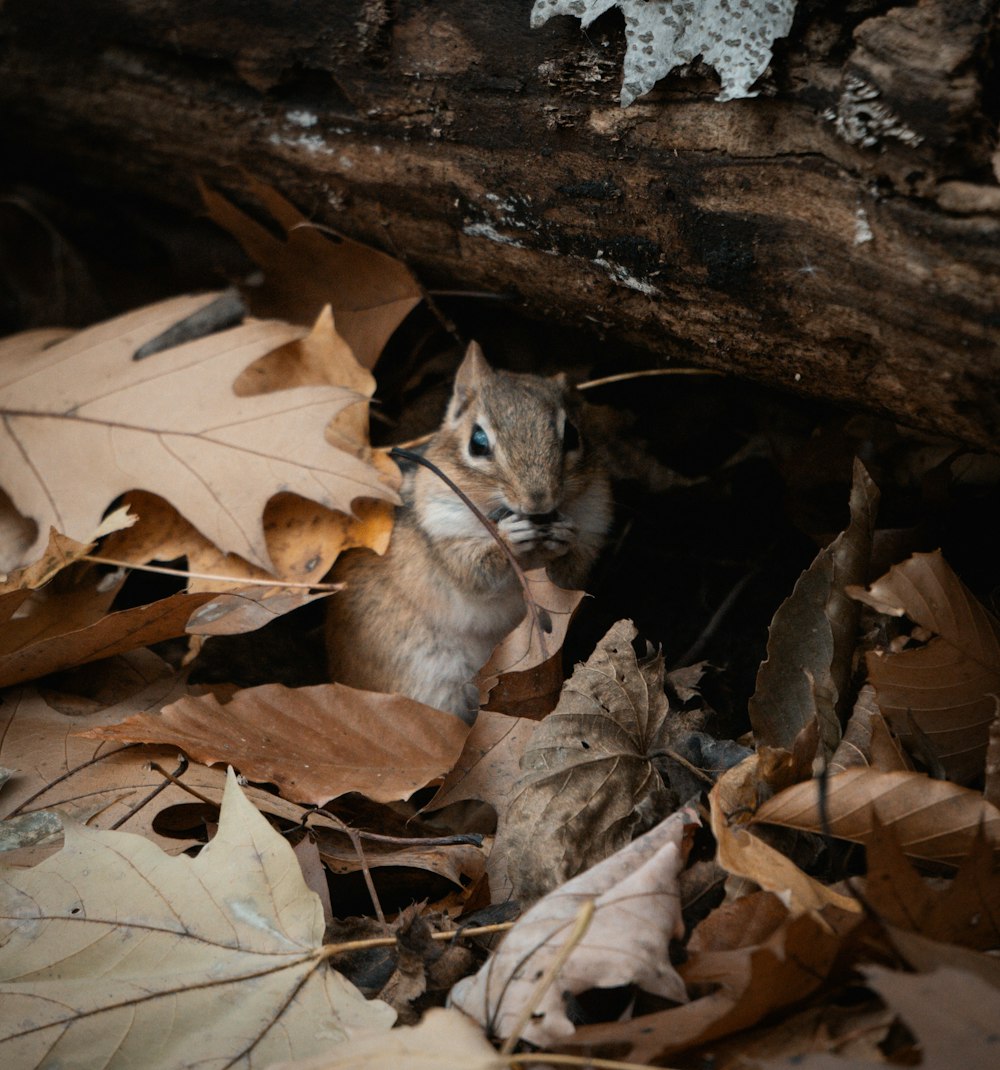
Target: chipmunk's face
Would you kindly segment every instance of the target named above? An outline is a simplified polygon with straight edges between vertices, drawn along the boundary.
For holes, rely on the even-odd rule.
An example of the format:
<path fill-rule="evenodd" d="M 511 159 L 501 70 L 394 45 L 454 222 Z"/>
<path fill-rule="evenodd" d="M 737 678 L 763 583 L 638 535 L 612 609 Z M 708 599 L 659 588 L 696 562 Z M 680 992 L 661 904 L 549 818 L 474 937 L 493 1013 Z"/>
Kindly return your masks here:
<path fill-rule="evenodd" d="M 572 485 L 574 472 L 583 464 L 584 446 L 563 381 L 492 370 L 476 345 L 472 344 L 459 371 L 444 424 L 451 447 L 451 463 L 462 473 L 458 481 L 476 502 L 495 521 L 514 514 L 543 523 L 554 520 Z"/>

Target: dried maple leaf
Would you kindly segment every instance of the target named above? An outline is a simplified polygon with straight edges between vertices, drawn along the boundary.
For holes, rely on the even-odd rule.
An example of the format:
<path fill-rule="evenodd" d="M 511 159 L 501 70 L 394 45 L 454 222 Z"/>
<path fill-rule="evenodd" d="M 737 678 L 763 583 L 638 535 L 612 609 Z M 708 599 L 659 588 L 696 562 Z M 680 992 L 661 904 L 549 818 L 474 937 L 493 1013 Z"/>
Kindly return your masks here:
<path fill-rule="evenodd" d="M 406 697 L 362 691 L 336 684 L 290 689 L 276 683 L 240 690 L 225 706 L 212 696 L 184 696 L 157 714 L 141 714 L 114 725 L 90 729 L 85 734 L 90 738 L 177 745 L 197 762 L 234 764 L 250 780 L 275 783 L 286 798 L 318 805 L 349 792 L 359 792 L 376 801 L 401 801 L 452 767 L 470 729 L 460 719 Z"/>
<path fill-rule="evenodd" d="M 557 708 L 538 725 L 521 759 L 521 776 L 504 813 L 493 855 L 517 863 L 506 866 L 517 898 L 533 899 L 600 859 L 608 856 L 669 810 L 669 795 L 652 760 L 669 706 L 663 688 L 663 659 L 659 652 L 638 660 L 631 644 L 637 633 L 630 621 L 620 621 L 609 630 L 585 665 L 578 665 L 563 689 Z"/>
<path fill-rule="evenodd" d="M 313 1056 L 356 1029 L 388 1030 L 395 1015 L 384 1003 L 366 1002 L 357 990 L 326 964 L 321 904 L 304 883 L 291 847 L 247 801 L 230 772 L 216 836 L 197 858 L 171 857 L 142 837 L 67 824 L 63 851 L 30 869 L 0 868 L 0 987 L 6 1008 L 0 1026 L 0 1056 L 7 1065 L 27 1068 L 71 1061 L 80 1065 L 138 1067 L 167 1070 L 190 1062 L 193 1051 L 201 1061 L 246 1068 L 267 1065 L 280 1058 Z"/>
<path fill-rule="evenodd" d="M 23 352 L 16 338 L 0 346 L 0 458 L 0 481 L 20 512 L 33 518 L 43 532 L 53 525 L 73 538 L 86 539 L 111 499 L 131 489 L 147 489 L 168 498 L 212 543 L 265 569 L 270 565 L 261 519 L 266 502 L 280 492 L 293 492 L 345 513 L 356 498 L 394 499 L 379 470 L 356 457 L 329 446 L 322 434 L 335 413 L 362 400 L 352 391 L 331 386 L 302 387 L 261 396 L 239 397 L 231 390 L 234 379 L 251 361 L 300 336 L 302 330 L 283 323 L 255 322 L 207 336 L 138 361 L 132 357 L 142 343 L 203 305 L 208 297 L 174 298 L 88 329 L 44 350 Z"/>
<path fill-rule="evenodd" d="M 895 653 L 879 650 L 867 654 L 867 668 L 883 713 L 904 741 L 914 739 L 914 724 L 952 779 L 964 783 L 982 775 L 989 730 L 996 709 L 995 696 L 1000 690 L 1000 622 L 973 597 L 938 552 L 913 555 L 871 585 L 868 591 L 852 587 L 851 594 L 884 614 L 907 617 L 936 635 L 926 645 Z"/>
<path fill-rule="evenodd" d="M 916 772 L 883 773 L 870 768 L 851 768 L 826 780 L 823 816 L 820 809 L 820 783 L 815 779 L 791 786 L 764 803 L 753 816 L 756 822 L 773 823 L 808 831 L 818 832 L 861 843 L 869 841 L 876 818 L 883 826 L 892 827 L 904 852 L 910 856 L 958 865 L 970 852 L 979 828 L 994 850 L 1000 849 L 1000 810 L 984 800 L 980 794 L 947 781 L 935 780 Z"/>
<path fill-rule="evenodd" d="M 511 1066 L 510 1059 L 498 1054 L 483 1036 L 481 1029 L 465 1015 L 456 1010 L 431 1007 L 417 1025 L 400 1027 L 384 1034 L 375 1034 L 349 1039 L 327 1054 L 310 1059 L 274 1064 L 268 1070 L 370 1070 L 381 1067 L 403 1070 L 505 1070 Z"/>
<path fill-rule="evenodd" d="M 527 1002 L 533 998 L 537 982 L 561 950 L 584 901 L 593 899 L 594 911 L 590 925 L 534 1009 L 520 1037 L 535 1044 L 545 1045 L 566 1039 L 574 1030 L 566 1014 L 566 997 L 594 988 L 606 988 L 633 983 L 664 998 L 683 1003 L 687 997 L 684 984 L 669 962 L 669 942 L 683 933 L 678 878 L 699 820 L 691 810 L 678 811 L 622 849 L 545 896 L 521 917 L 496 951 L 475 976 L 459 982 L 452 990 L 451 1002 L 499 1037 L 509 1037 Z"/>

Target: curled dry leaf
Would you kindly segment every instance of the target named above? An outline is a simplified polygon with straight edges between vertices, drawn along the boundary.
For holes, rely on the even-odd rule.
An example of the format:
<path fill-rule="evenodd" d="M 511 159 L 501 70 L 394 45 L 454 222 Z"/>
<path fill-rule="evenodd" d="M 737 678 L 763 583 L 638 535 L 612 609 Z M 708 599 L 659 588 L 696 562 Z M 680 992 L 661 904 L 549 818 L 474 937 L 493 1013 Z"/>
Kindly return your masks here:
<path fill-rule="evenodd" d="M 521 1039 L 546 1046 L 569 1037 L 574 1031 L 566 1012 L 566 998 L 591 989 L 633 984 L 676 1003 L 687 1000 L 685 986 L 669 961 L 669 942 L 683 934 L 678 878 L 699 821 L 694 812 L 683 808 L 628 845 L 544 897 L 522 916 L 497 950 L 474 977 L 459 982 L 452 991 L 451 1002 L 499 1037 L 508 1037 L 535 991 L 537 982 L 561 950 L 584 901 L 594 900 L 594 914 L 589 927 L 535 1007 Z"/>
<path fill-rule="evenodd" d="M 780 897 L 794 915 L 817 912 L 830 905 L 848 913 L 856 913 L 861 909 L 856 901 L 833 890 L 806 874 L 787 857 L 752 834 L 745 826 L 756 805 L 758 755 L 752 755 L 740 764 L 726 771 L 710 792 L 711 826 L 717 842 L 717 862 L 730 873 L 749 880 Z"/>
<path fill-rule="evenodd" d="M 231 390 L 234 379 L 250 362 L 299 336 L 301 329 L 275 322 L 252 322 L 198 339 L 140 361 L 131 358 L 142 343 L 205 304 L 209 297 L 176 297 L 83 331 L 25 359 L 13 360 L 17 339 L 0 345 L 0 411 L 3 415 L 0 481 L 21 513 L 34 519 L 43 533 L 52 525 L 74 538 L 87 538 L 110 500 L 131 489 L 147 489 L 168 498 L 214 544 L 263 568 L 270 565 L 260 516 L 267 501 L 279 492 L 292 492 L 347 513 L 356 497 L 394 500 L 379 470 L 350 454 L 331 448 L 322 435 L 333 415 L 360 400 L 353 391 L 330 386 L 303 387 L 255 397 L 239 397 Z"/>
<path fill-rule="evenodd" d="M 913 765 L 894 737 L 877 705 L 874 688 L 869 684 L 865 684 L 860 691 L 843 736 L 828 766 L 828 772 L 834 775 L 848 768 L 859 766 L 871 766 L 885 772 L 900 770 L 912 770 Z"/>
<path fill-rule="evenodd" d="M 820 782 L 813 780 L 794 785 L 765 802 L 754 815 L 754 822 L 773 823 L 862 843 L 869 841 L 875 821 L 893 830 L 903 851 L 910 856 L 957 865 L 969 854 L 979 829 L 994 849 L 1000 849 L 1000 811 L 975 792 L 947 781 L 935 780 L 917 772 L 883 772 L 866 768 L 852 768 L 826 780 L 825 825 L 820 812 Z"/>
<path fill-rule="evenodd" d="M 389 1030 L 394 1014 L 384 1003 L 366 1002 L 357 990 L 326 964 L 321 902 L 306 886 L 290 846 L 247 801 L 230 772 L 216 836 L 197 858 L 171 857 L 142 837 L 67 824 L 64 850 L 29 870 L 0 869 L 0 975 L 5 1011 L 0 1024 L 0 1057 L 6 1065 L 25 1068 L 66 1062 L 168 1070 L 189 1062 L 192 1051 L 202 1061 L 247 1068 L 284 1058 L 313 1056 L 356 1029 Z"/>
<path fill-rule="evenodd" d="M 926 645 L 893 653 L 877 650 L 867 654 L 868 676 L 876 688 L 880 709 L 903 740 L 913 740 L 915 725 L 951 778 L 963 783 L 982 775 L 990 723 L 995 713 L 995 695 L 1000 692 L 1000 622 L 985 609 L 964 586 L 939 552 L 913 555 L 871 585 L 867 592 L 854 587 L 851 593 L 880 612 L 895 616 L 904 615 L 936 635 Z"/>
<path fill-rule="evenodd" d="M 631 644 L 637 633 L 630 621 L 620 621 L 609 630 L 585 665 L 578 665 L 564 688 L 556 709 L 540 723 L 521 758 L 521 773 L 502 821 L 493 853 L 506 860 L 516 898 L 533 900 L 569 877 L 613 853 L 669 810 L 669 795 L 652 760 L 669 706 L 663 690 L 663 659 L 659 652 L 638 660 Z"/>
<path fill-rule="evenodd" d="M 460 719 L 400 695 L 383 695 L 334 684 L 292 689 L 274 684 L 240 690 L 225 706 L 213 696 L 183 697 L 156 714 L 140 714 L 118 724 L 87 730 L 86 738 L 173 744 L 198 762 L 233 764 L 251 781 L 275 783 L 285 798 L 320 805 L 347 792 L 359 792 L 378 802 L 402 800 L 451 768 L 461 751 L 469 729 Z"/>
<path fill-rule="evenodd" d="M 819 719 L 824 754 L 831 756 L 840 740 L 839 705 L 850 675 L 858 610 L 844 592 L 845 585 L 863 582 L 867 578 L 879 493 L 863 466 L 856 460 L 850 501 L 851 519 L 848 528 L 819 553 L 774 615 L 769 631 L 766 660 L 761 664 L 748 709 L 757 744 L 791 751 L 794 742 L 814 712 Z"/>

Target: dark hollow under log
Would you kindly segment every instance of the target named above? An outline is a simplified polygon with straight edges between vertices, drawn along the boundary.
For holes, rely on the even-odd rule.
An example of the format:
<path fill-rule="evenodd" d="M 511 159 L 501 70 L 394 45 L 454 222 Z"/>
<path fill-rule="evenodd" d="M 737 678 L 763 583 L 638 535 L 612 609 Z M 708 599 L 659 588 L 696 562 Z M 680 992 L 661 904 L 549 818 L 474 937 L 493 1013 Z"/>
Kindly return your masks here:
<path fill-rule="evenodd" d="M 425 283 L 516 293 L 531 314 L 596 327 L 659 355 L 863 408 L 980 446 L 996 446 L 1000 408 L 1000 196 L 994 157 L 1000 97 L 991 49 L 997 30 L 997 0 L 920 0 L 914 5 L 803 2 L 754 99 L 717 103 L 717 77 L 697 62 L 624 110 L 618 104 L 624 38 L 621 14 L 611 10 L 585 32 L 569 17 L 529 28 L 530 2 L 463 0 L 206 0 L 189 6 L 152 0 L 7 0 L 0 8 L 0 123 L 10 175 L 29 160 L 112 190 L 139 193 L 198 211 L 195 177 L 232 184 L 238 168 L 276 187 L 317 220 L 403 256 Z"/>

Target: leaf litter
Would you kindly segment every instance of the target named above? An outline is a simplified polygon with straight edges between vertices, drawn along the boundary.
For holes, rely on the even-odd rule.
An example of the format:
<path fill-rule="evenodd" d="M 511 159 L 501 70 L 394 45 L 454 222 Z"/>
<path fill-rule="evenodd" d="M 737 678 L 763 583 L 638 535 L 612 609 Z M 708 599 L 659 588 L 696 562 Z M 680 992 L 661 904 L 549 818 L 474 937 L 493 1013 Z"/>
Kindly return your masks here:
<path fill-rule="evenodd" d="M 263 186 L 248 191 L 284 236 L 278 237 L 235 203 L 206 191 L 209 209 L 260 260 L 255 312 L 291 322 L 251 321 L 133 360 L 130 357 L 212 299 L 174 299 L 82 332 L 32 332 L 3 342 L 1 405 L 24 453 L 3 453 L 5 566 L 14 569 L 0 592 L 0 838 L 14 848 L 4 856 L 4 915 L 11 936 L 0 952 L 8 990 L 0 1024 L 19 1065 L 38 1065 L 70 1043 L 87 1060 L 114 1048 L 122 1065 L 509 1066 L 517 1037 L 559 1050 L 551 1059 L 771 1059 L 770 1065 L 865 1066 L 878 1057 L 911 1058 L 917 1040 L 928 1067 L 961 1050 L 968 1066 L 995 1062 L 995 1036 L 985 1028 L 999 985 L 996 620 L 940 554 L 918 544 L 883 563 L 884 531 L 877 526 L 879 491 L 855 462 L 847 526 L 829 536 L 775 613 L 740 728 L 712 703 L 732 666 L 688 665 L 666 674 L 661 653 L 624 619 L 598 633 L 565 685 L 560 653 L 581 592 L 560 592 L 539 575 L 531 581 L 556 629 L 543 649 L 522 625 L 485 666 L 479 678 L 486 707 L 471 730 L 440 712 L 342 687 L 217 686 L 203 695 L 145 646 L 311 613 L 309 603 L 337 554 L 388 545 L 396 472 L 368 438 L 369 369 L 422 292 L 404 265 L 341 237 L 310 227 L 296 209 Z M 259 482 L 251 467 L 217 462 L 211 439 L 246 421 L 254 447 L 283 464 L 323 454 L 326 475 Z M 184 436 L 207 448 L 197 462 L 210 494 L 144 458 L 133 442 Z M 349 985 L 342 936 L 361 960 L 376 935 L 387 969 L 367 995 L 385 994 L 407 1023 L 389 1032 L 393 1010 Z M 853 426 L 838 443 L 796 442 L 782 459 L 789 486 L 804 487 L 802 472 L 819 482 L 821 447 L 871 454 Z M 91 558 L 179 564 L 187 590 L 131 595 L 135 575 Z M 893 478 L 927 482 L 928 463 L 979 480 L 943 446 L 893 455 Z M 113 503 L 141 519 L 96 527 Z M 81 413 L 93 422 L 96 446 L 72 436 Z M 447 989 L 476 1019 L 435 1007 Z M 524 916 L 505 937 L 512 883 Z M 241 791 L 221 765 L 231 763 L 257 784 Z M 307 658 L 305 632 L 287 649 Z"/>

